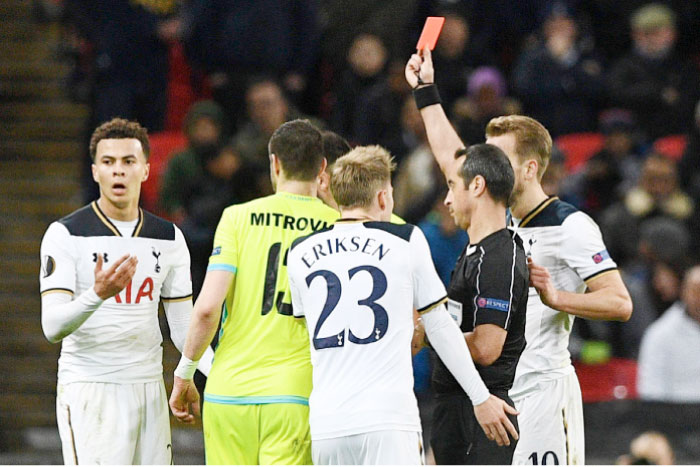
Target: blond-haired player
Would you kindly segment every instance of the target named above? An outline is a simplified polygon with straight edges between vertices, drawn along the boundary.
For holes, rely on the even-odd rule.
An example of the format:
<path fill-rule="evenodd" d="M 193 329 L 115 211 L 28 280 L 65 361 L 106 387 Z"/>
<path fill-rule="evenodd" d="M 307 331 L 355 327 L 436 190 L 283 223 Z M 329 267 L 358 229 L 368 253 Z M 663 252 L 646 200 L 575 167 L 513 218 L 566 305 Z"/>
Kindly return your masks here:
<path fill-rule="evenodd" d="M 314 381 L 310 402 L 310 418 L 313 460 L 317 464 L 418 464 L 422 462 L 421 429 L 413 386 L 411 347 L 414 307 L 421 314 L 428 337 L 475 405 L 475 413 L 483 429 L 494 434 L 499 443 L 509 443 L 507 431 L 517 438 L 517 433 L 506 415 L 510 408 L 501 400 L 490 395 L 477 373 L 461 334 L 445 309 L 446 293 L 433 265 L 426 239 L 418 228 L 410 224 L 398 225 L 389 222 L 393 205 L 391 178 L 393 163 L 387 151 L 378 146 L 356 148 L 336 161 L 331 174 L 331 191 L 340 208 L 341 218 L 331 227 L 297 240 L 290 249 L 288 267 L 294 314 L 306 318 L 312 357 Z"/>

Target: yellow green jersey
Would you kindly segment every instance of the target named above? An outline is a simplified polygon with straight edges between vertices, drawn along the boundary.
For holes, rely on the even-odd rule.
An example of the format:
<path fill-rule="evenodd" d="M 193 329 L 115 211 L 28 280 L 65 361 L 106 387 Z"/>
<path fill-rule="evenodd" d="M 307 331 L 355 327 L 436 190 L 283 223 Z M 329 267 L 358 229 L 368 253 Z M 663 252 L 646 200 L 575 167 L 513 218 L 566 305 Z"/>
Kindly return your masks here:
<path fill-rule="evenodd" d="M 304 321 L 293 317 L 286 265 L 287 251 L 295 239 L 332 225 L 338 217 L 338 212 L 327 206 L 318 198 L 282 192 L 246 203 L 229 207 L 223 213 L 215 234 L 214 247 L 207 270 L 223 270 L 235 273 L 233 284 L 228 292 L 222 311 L 222 324 L 213 364 L 205 389 L 205 400 L 214 403 L 235 404 L 290 403 L 307 404 L 312 384 L 312 369 L 310 360 L 309 341 Z"/>

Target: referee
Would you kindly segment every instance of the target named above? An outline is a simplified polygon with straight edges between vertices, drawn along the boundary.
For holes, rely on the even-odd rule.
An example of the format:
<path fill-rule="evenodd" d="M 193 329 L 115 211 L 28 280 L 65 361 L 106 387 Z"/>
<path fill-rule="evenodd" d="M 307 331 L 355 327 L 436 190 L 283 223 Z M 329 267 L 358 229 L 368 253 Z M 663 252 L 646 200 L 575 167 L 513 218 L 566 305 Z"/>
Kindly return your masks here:
<path fill-rule="evenodd" d="M 506 227 L 506 211 L 515 181 L 513 169 L 505 153 L 495 145 L 481 144 L 466 149 L 450 124 L 442 108 L 435 86 L 424 75 L 418 80 L 422 58 L 414 54 L 406 66 L 406 78 L 414 89 L 414 95 L 426 127 L 431 148 L 446 178 L 449 190 L 445 202 L 457 225 L 469 233 L 470 242 L 457 260 L 448 288 L 448 310 L 460 326 L 479 374 L 491 393 L 512 405 L 508 392 L 512 385 L 518 360 L 525 346 L 525 321 L 529 276 L 525 253 L 520 238 Z M 511 464 L 516 442 L 515 438 L 506 446 L 497 446 L 491 433 L 481 431 L 474 415 L 474 407 L 439 358 L 433 372 L 433 386 L 436 397 L 431 442 L 437 464 Z M 517 427 L 517 416 L 511 415 L 511 421 Z"/>

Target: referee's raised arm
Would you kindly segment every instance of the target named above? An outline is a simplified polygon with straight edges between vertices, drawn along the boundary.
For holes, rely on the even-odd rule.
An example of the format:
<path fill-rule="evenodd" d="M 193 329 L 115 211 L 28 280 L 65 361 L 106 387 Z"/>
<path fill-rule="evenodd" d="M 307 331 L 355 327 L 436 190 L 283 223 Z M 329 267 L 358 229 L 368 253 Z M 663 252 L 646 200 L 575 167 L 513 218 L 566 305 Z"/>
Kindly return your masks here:
<path fill-rule="evenodd" d="M 430 50 L 427 48 L 411 56 L 405 68 L 405 77 L 413 90 L 413 94 L 425 126 L 429 143 L 433 154 L 441 170 L 445 174 L 455 166 L 455 152 L 465 147 L 465 146 L 454 129 L 443 109 L 437 88 L 434 82 L 434 69 Z"/>

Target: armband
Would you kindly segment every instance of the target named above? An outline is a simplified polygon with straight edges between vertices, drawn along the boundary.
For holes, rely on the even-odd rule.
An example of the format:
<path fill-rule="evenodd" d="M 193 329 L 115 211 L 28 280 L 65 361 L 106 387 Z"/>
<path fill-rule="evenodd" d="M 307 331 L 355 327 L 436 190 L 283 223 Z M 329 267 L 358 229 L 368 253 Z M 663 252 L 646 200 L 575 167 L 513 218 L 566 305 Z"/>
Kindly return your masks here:
<path fill-rule="evenodd" d="M 414 99 L 419 110 L 428 106 L 436 104 L 441 104 L 441 100 L 437 88 L 436 84 L 431 84 L 426 86 L 417 88 L 412 91 Z"/>

